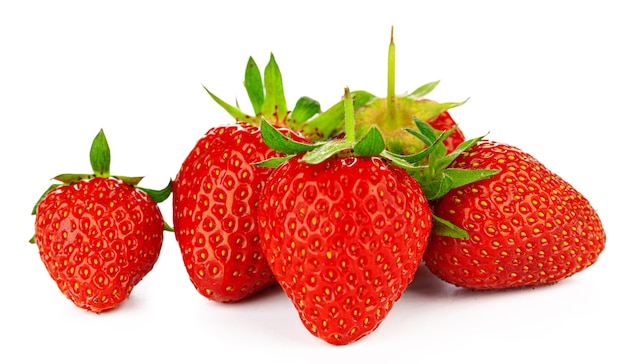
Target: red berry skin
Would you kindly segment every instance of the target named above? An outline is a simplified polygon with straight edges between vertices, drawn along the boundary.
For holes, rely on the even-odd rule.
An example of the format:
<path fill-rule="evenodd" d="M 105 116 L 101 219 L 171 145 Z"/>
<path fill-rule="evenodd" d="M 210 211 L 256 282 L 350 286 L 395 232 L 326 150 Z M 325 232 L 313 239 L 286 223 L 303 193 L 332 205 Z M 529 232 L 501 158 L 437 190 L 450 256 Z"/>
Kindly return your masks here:
<path fill-rule="evenodd" d="M 461 130 L 453 119 L 448 111 L 444 111 L 434 118 L 427 122 L 435 129 L 442 131 L 450 130 L 456 128 L 443 142 L 443 143 L 446 148 L 448 153 L 453 151 L 465 140 L 465 136 Z"/>
<path fill-rule="evenodd" d="M 236 302 L 276 283 L 261 249 L 257 223 L 258 201 L 266 180 L 272 170 L 266 167 L 256 166 L 252 164 L 278 155 L 262 141 L 259 127 L 241 123 L 232 125 L 212 128 L 200 139 L 183 163 L 172 186 L 173 206 L 173 227 L 190 280 L 201 295 L 218 302 Z M 294 134 L 294 140 L 304 141 Z"/>
<path fill-rule="evenodd" d="M 434 204 L 434 213 L 469 232 L 469 239 L 455 238 L 432 235 L 425 257 L 425 264 L 435 275 L 448 282 L 461 287 L 481 290 L 543 285 L 557 282 L 585 269 L 596 262 L 605 245 L 606 236 L 599 217 L 586 198 L 560 177 L 549 170 L 534 157 L 512 146 L 483 140 L 456 159 L 451 167 L 474 169 L 497 169 L 503 171 L 487 179 L 452 190 Z"/>
<path fill-rule="evenodd" d="M 258 215 L 263 251 L 277 280 L 293 303 L 305 327 L 314 335 L 333 345 L 344 345 L 354 342 L 376 329 L 411 282 L 423 256 L 431 226 L 431 211 L 418 183 L 403 170 L 390 165 L 378 158 L 352 157 L 344 158 L 332 157 L 322 163 L 314 165 L 306 164 L 294 158 L 278 167 L 270 176 L 262 197 Z"/>
<path fill-rule="evenodd" d="M 146 193 L 115 178 L 94 177 L 89 179 L 58 187 L 47 194 L 38 205 L 35 221 L 35 239 L 43 263 L 60 290 L 79 307 L 98 313 L 114 308 L 127 299 L 132 290 L 153 267 L 158 259 L 163 241 L 164 222 L 158 206 Z"/>

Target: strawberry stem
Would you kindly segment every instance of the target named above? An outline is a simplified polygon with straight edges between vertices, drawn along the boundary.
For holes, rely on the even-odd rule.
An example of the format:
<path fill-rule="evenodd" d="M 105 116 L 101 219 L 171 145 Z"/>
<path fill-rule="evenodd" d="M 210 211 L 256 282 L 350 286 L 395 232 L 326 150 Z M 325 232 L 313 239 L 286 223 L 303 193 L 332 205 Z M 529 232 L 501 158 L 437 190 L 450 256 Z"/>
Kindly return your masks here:
<path fill-rule="evenodd" d="M 397 124 L 397 110 L 396 105 L 395 82 L 395 47 L 393 33 L 394 28 L 392 26 L 391 31 L 391 38 L 388 53 L 387 92 L 387 111 L 386 124 L 390 127 L 395 128 Z"/>
<path fill-rule="evenodd" d="M 345 140 L 351 143 L 354 143 L 356 139 L 355 132 L 356 134 L 356 124 L 354 114 L 354 109 L 352 97 L 350 91 L 347 86 L 344 90 L 344 102 L 345 124 Z"/>

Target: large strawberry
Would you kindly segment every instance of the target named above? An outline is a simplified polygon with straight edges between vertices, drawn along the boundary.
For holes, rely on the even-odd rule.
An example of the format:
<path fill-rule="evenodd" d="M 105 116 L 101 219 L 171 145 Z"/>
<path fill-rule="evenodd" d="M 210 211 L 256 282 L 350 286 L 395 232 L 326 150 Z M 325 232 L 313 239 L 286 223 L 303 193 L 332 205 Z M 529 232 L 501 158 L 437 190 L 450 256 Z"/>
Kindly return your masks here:
<path fill-rule="evenodd" d="M 79 307 L 98 313 L 116 307 L 128 297 L 132 290 L 153 267 L 159 256 L 163 240 L 164 222 L 158 204 L 169 196 L 171 184 L 161 191 L 148 190 L 136 187 L 142 178 L 135 177 L 111 176 L 109 172 L 110 153 L 104 133 L 100 131 L 93 142 L 90 154 L 93 174 L 63 174 L 54 178 L 63 183 L 52 185 L 37 203 L 33 211 L 36 216 L 34 239 L 30 242 L 36 242 L 42 260 L 50 275 L 63 293 Z"/>
<path fill-rule="evenodd" d="M 392 165 L 385 157 L 392 156 L 383 150 L 385 146 L 382 136 L 376 126 L 360 140 L 355 139 L 351 102 L 346 101 L 346 138 L 310 145 L 293 143 L 264 123 L 262 129 L 267 143 L 287 153 L 297 153 L 293 157 L 279 161 L 279 165 L 270 175 L 261 198 L 258 216 L 263 251 L 277 280 L 293 303 L 305 327 L 314 335 L 334 345 L 343 345 L 351 343 L 370 333 L 380 325 L 413 278 L 424 253 L 431 226 L 431 214 L 428 202 L 416 180 L 403 169 Z M 351 100 L 348 91 L 345 100 Z"/>
<path fill-rule="evenodd" d="M 408 94 L 397 95 L 395 89 L 395 46 L 392 27 L 391 39 L 388 52 L 387 89 L 387 97 L 378 97 L 366 91 L 358 91 L 352 92 L 354 99 L 355 117 L 357 128 L 357 136 L 361 136 L 369 130 L 372 125 L 376 125 L 384 136 L 388 149 L 392 152 L 406 155 L 416 153 L 428 147 L 419 140 L 413 138 L 402 129 L 414 127 L 414 117 L 426 121 L 439 132 L 452 130 L 451 135 L 443 142 L 450 153 L 466 138 L 450 114 L 449 109 L 462 105 L 463 103 L 452 102 L 440 103 L 424 98 L 438 85 L 439 81 L 431 82 L 420 87 Z M 336 126 L 343 120 L 335 118 L 335 123 L 330 123 L 323 117 L 329 113 L 342 113 L 343 102 L 339 102 L 310 123 L 304 126 L 304 131 L 308 132 L 312 128 L 325 135 L 332 134 L 342 130 Z"/>
<path fill-rule="evenodd" d="M 595 263 L 605 246 L 606 237 L 599 216 L 584 196 L 532 156 L 513 146 L 487 141 L 480 141 L 476 145 L 459 155 L 450 166 L 462 169 L 488 169 L 502 171 L 488 178 L 453 189 L 434 204 L 434 214 L 466 231 L 467 235 L 463 237 L 450 237 L 433 233 L 425 257 L 426 266 L 438 277 L 457 286 L 476 289 L 498 289 L 522 286 L 534 286 L 557 282 L 581 271 Z"/>
<path fill-rule="evenodd" d="M 267 168 L 255 166 L 256 162 L 277 156 L 262 140 L 258 125 L 262 119 L 268 120 L 275 126 L 297 128 L 299 124 L 319 112 L 319 103 L 305 97 L 301 98 L 292 112 L 287 110 L 279 68 L 272 56 L 265 70 L 263 86 L 259 69 L 251 57 L 247 63 L 245 78 L 245 85 L 255 113 L 251 116 L 226 103 L 207 90 L 212 98 L 234 117 L 236 121 L 211 128 L 196 144 L 182 164 L 173 184 L 173 226 L 185 266 L 192 283 L 199 293 L 212 300 L 220 302 L 235 302 L 276 283 L 261 251 L 256 218 L 260 193 L 270 172 Z M 300 137 L 294 134 L 294 138 L 303 141 Z"/>

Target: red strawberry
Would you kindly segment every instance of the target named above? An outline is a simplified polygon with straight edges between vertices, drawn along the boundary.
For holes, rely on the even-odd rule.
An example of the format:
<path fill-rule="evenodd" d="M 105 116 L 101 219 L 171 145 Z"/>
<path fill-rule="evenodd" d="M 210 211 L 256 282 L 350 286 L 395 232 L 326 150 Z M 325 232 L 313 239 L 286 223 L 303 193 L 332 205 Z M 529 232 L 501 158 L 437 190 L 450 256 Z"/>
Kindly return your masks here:
<path fill-rule="evenodd" d="M 63 185 L 53 185 L 38 202 L 33 212 L 36 216 L 34 241 L 38 247 L 42 261 L 62 292 L 79 307 L 98 313 L 116 307 L 128 297 L 132 290 L 153 267 L 159 256 L 163 240 L 164 222 L 157 204 L 169 196 L 170 186 L 161 191 L 140 189 L 134 186 L 142 179 L 108 175 L 110 155 L 104 132 L 100 131 L 92 144 L 91 159 L 94 175 L 63 174 L 56 177 Z"/>
<path fill-rule="evenodd" d="M 481 141 L 455 159 L 451 167 L 466 169 L 492 169 L 502 171 L 496 175 L 452 190 L 435 203 L 434 214 L 465 230 L 469 236 L 462 238 L 452 238 L 435 234 L 431 238 L 425 257 L 426 266 L 438 277 L 457 286 L 476 289 L 497 289 L 524 286 L 533 286 L 554 283 L 571 276 L 595 263 L 604 248 L 606 237 L 599 217 L 586 198 L 560 177 L 549 170 L 535 158 L 515 147 L 494 142 Z"/>
<path fill-rule="evenodd" d="M 237 301 L 267 287 L 275 282 L 261 250 L 256 219 L 258 200 L 270 172 L 267 168 L 255 166 L 254 163 L 277 156 L 276 152 L 263 143 L 258 127 L 241 124 L 212 128 L 197 144 L 183 163 L 173 185 L 173 197 L 174 229 L 190 279 L 200 293 L 210 299 L 221 302 Z"/>
<path fill-rule="evenodd" d="M 347 131 L 345 139 L 332 141 L 302 156 L 290 158 L 273 171 L 262 194 L 258 217 L 263 251 L 277 280 L 293 303 L 305 327 L 314 335 L 334 345 L 344 345 L 355 341 L 377 329 L 412 280 L 424 253 L 431 226 L 431 215 L 428 203 L 418 183 L 403 169 L 394 166 L 377 156 L 385 146 L 382 137 L 375 127 L 360 141 L 354 144 L 354 134 Z M 272 145 L 270 132 L 263 132 L 267 142 Z"/>
<path fill-rule="evenodd" d="M 275 282 L 266 260 L 261 251 L 256 218 L 260 193 L 270 172 L 267 168 L 255 166 L 255 163 L 279 155 L 262 141 L 258 123 L 265 118 L 277 125 L 295 125 L 301 118 L 305 120 L 319 111 L 319 104 L 303 97 L 292 114 L 286 110 L 280 73 L 272 56 L 265 72 L 266 84 L 271 86 L 264 95 L 260 74 L 251 57 L 246 72 L 246 85 L 257 116 L 249 116 L 224 102 L 209 92 L 211 96 L 233 116 L 237 119 L 237 123 L 212 128 L 200 139 L 182 164 L 173 184 L 173 220 L 175 233 L 190 280 L 199 293 L 212 300 L 220 302 L 234 302 L 253 294 Z M 292 134 L 295 139 L 303 141 L 302 137 Z"/>

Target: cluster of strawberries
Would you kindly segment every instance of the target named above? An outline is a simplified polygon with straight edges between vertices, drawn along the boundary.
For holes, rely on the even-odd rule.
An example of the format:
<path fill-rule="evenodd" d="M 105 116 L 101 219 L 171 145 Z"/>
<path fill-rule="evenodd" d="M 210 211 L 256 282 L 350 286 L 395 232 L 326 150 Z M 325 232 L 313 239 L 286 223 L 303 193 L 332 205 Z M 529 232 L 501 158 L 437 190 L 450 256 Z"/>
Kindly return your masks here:
<path fill-rule="evenodd" d="M 36 217 L 34 238 L 43 262 L 62 292 L 78 306 L 96 312 L 114 308 L 126 299 L 135 285 L 152 269 L 159 256 L 165 230 L 174 231 L 189 277 L 197 291 L 211 300 L 225 303 L 239 301 L 277 282 L 292 301 L 304 326 L 314 335 L 334 345 L 350 344 L 375 330 L 412 281 L 421 263 L 440 279 L 460 287 L 483 290 L 542 285 L 557 282 L 594 264 L 605 247 L 606 236 L 599 217 L 586 198 L 532 156 L 515 147 L 482 138 L 466 139 L 447 110 L 463 103 L 440 103 L 424 98 L 438 83 L 427 84 L 406 95 L 396 95 L 391 86 L 386 97 L 346 89 L 344 98 L 323 113 L 318 102 L 307 97 L 300 98 L 293 109 L 287 108 L 279 69 L 272 55 L 263 75 L 251 57 L 246 67 L 245 86 L 255 113 L 250 116 L 206 90 L 235 120 L 231 123 L 212 128 L 195 144 L 171 184 L 161 191 L 137 187 L 141 178 L 110 175 L 110 152 L 102 130 L 94 139 L 90 155 L 93 174 L 61 174 L 32 210 Z M 158 205 L 172 195 L 173 227 L 164 222 Z M 389 53 L 389 85 L 394 85 L 395 49 L 392 36 Z"/>

